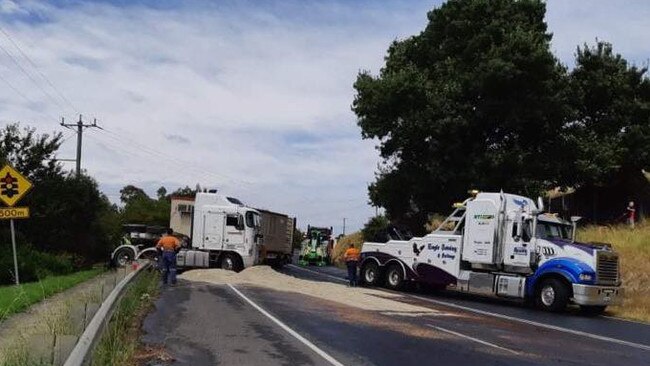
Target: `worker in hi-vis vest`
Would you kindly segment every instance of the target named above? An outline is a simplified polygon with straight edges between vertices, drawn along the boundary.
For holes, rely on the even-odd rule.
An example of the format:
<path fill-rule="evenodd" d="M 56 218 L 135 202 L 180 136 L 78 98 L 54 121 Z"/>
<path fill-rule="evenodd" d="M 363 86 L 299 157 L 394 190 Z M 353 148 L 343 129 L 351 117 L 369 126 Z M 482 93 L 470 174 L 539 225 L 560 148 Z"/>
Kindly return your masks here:
<path fill-rule="evenodd" d="M 348 271 L 348 278 L 350 287 L 355 287 L 357 284 L 357 268 L 358 262 L 360 258 L 360 253 L 359 249 L 356 249 L 353 244 L 350 244 L 349 248 L 345 251 L 344 256 L 344 260 L 346 264 Z"/>
<path fill-rule="evenodd" d="M 158 242 L 156 246 L 157 249 L 162 252 L 160 258 L 163 270 L 163 284 L 167 284 L 170 280 L 172 285 L 176 284 L 176 254 L 180 247 L 180 241 L 172 235 L 174 230 L 168 228 L 166 234 Z"/>

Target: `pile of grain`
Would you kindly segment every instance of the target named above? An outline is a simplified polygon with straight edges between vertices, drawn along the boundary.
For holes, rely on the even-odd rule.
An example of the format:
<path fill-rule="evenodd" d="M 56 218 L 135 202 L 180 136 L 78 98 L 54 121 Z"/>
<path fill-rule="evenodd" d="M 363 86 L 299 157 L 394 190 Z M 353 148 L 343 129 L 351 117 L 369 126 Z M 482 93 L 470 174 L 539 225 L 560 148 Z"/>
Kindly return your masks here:
<path fill-rule="evenodd" d="M 322 299 L 365 310 L 393 313 L 410 314 L 414 316 L 429 315 L 441 315 L 438 311 L 397 301 L 404 296 L 365 288 L 350 288 L 340 284 L 313 281 L 301 279 L 277 272 L 267 266 L 255 266 L 238 273 L 217 269 L 210 269 L 194 270 L 183 273 L 180 277 L 187 280 L 217 284 L 247 284 L 279 291 L 298 293 Z"/>

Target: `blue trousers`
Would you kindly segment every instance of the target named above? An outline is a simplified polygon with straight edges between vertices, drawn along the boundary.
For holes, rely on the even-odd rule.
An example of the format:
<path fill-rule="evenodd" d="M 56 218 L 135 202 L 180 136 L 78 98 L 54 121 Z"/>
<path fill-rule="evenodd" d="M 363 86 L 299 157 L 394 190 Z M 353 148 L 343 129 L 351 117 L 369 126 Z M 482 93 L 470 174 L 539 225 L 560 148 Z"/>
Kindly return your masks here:
<path fill-rule="evenodd" d="M 176 266 L 176 253 L 169 251 L 164 251 L 162 254 L 162 266 L 163 272 L 162 276 L 163 284 L 167 284 L 170 280 L 172 284 L 176 284 L 177 281 L 176 276 L 177 271 Z"/>
<path fill-rule="evenodd" d="M 353 287 L 357 285 L 357 261 L 348 261 L 346 262 L 348 273 L 348 278 L 350 286 Z"/>

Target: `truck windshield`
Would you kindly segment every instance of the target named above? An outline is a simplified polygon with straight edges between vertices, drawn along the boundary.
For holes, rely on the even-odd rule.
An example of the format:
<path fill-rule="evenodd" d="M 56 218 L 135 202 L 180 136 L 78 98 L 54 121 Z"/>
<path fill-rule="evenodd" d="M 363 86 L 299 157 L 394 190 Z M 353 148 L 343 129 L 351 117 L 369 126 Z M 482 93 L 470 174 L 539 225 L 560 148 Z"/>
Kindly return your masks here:
<path fill-rule="evenodd" d="M 543 222 L 538 222 L 536 232 L 536 237 L 544 239 L 570 239 L 571 237 L 570 233 L 571 229 L 569 226 L 560 224 Z"/>

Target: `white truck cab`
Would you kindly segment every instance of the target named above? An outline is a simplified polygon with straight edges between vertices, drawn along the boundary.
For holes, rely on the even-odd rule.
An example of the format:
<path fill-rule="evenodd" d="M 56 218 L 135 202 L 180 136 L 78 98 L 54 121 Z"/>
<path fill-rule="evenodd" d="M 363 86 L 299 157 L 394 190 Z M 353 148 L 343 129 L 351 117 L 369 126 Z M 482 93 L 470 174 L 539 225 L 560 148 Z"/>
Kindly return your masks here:
<path fill-rule="evenodd" d="M 184 262 L 186 256 L 205 256 L 204 254 L 190 253 L 194 250 L 209 254 L 211 265 L 233 270 L 240 270 L 251 266 L 257 263 L 259 250 L 258 249 L 259 232 L 261 225 L 259 211 L 246 206 L 238 199 L 214 193 L 197 193 L 194 205 L 189 253 L 179 253 L 178 260 L 180 266 L 204 267 L 195 261 Z"/>
<path fill-rule="evenodd" d="M 361 256 L 361 280 L 368 285 L 377 285 L 384 281 L 387 287 L 396 289 L 408 282 L 419 282 L 440 288 L 447 287 L 463 292 L 494 296 L 532 300 L 543 309 L 554 311 L 561 310 L 570 302 L 580 305 L 584 311 L 593 314 L 601 313 L 608 306 L 620 301 L 622 293 L 620 280 L 618 255 L 606 244 L 588 244 L 575 242 L 575 222 L 571 223 L 543 213 L 543 205 L 523 196 L 501 193 L 477 193 L 474 197 L 455 205 L 456 209 L 435 231 L 423 237 L 403 238 L 397 233 L 389 236 L 385 242 L 367 242 L 363 244 Z"/>
<path fill-rule="evenodd" d="M 210 191 L 210 192 L 197 192 L 191 213 L 191 219 L 189 240 L 185 241 L 183 247 L 177 255 L 177 267 L 182 268 L 209 268 L 213 267 L 239 271 L 258 263 L 259 259 L 259 248 L 261 240 L 261 225 L 260 214 L 257 210 L 243 204 L 240 200 Z M 129 260 L 142 258 L 151 259 L 157 258 L 156 248 L 149 248 L 143 249 L 129 244 L 125 244 L 115 249 L 112 255 L 113 260 L 124 258 Z"/>

